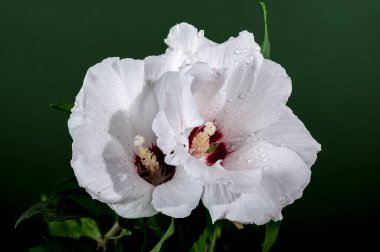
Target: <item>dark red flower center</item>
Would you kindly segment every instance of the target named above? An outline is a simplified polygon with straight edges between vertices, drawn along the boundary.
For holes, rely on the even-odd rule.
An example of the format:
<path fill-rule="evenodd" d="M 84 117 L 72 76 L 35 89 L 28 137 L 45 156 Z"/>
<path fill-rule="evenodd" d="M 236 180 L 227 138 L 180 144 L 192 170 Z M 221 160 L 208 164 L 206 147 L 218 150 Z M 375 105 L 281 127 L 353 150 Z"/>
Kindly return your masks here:
<path fill-rule="evenodd" d="M 213 123 L 207 122 L 206 124 L 193 129 L 189 136 L 189 152 L 194 156 L 204 159 L 205 163 L 210 166 L 214 164 L 219 160 L 221 160 L 223 165 L 223 161 L 231 152 L 228 143 L 223 142 L 223 135 L 221 130 L 216 128 Z M 213 129 L 210 129 L 210 125 L 212 125 Z"/>
<path fill-rule="evenodd" d="M 134 153 L 134 163 L 137 169 L 137 174 L 145 180 L 155 186 L 159 185 L 168 181 L 172 179 L 175 173 L 175 166 L 167 165 L 164 161 L 165 156 L 161 150 L 159 149 L 157 145 L 153 145 L 150 147 L 145 149 L 145 154 L 141 154 L 141 150 L 139 154 Z"/>

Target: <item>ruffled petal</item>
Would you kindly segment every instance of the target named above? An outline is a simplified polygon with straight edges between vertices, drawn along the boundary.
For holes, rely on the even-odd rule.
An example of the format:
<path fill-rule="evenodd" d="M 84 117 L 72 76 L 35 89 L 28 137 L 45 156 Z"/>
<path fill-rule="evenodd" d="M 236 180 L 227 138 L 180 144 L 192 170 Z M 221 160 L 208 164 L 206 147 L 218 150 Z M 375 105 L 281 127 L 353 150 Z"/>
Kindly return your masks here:
<path fill-rule="evenodd" d="M 187 144 L 187 133 L 193 128 L 202 124 L 204 119 L 199 114 L 191 94 L 190 85 L 190 81 L 184 81 L 179 72 L 167 72 L 154 86 L 154 90 L 160 111 L 157 115 L 153 125 L 153 129 L 158 137 L 157 144 L 163 151 L 166 154 L 172 151 L 173 143 Z"/>
<path fill-rule="evenodd" d="M 261 184 L 257 191 L 250 193 L 245 193 L 230 204 L 218 205 L 208 202 L 204 202 L 205 206 L 209 209 L 211 216 L 214 216 L 212 221 L 225 218 L 234 221 L 238 221 L 244 223 L 254 223 L 260 225 L 272 220 L 279 220 L 282 218 L 281 211 L 283 207 L 293 202 L 297 199 L 301 197 L 304 189 L 309 182 L 311 173 L 309 168 L 301 158 L 294 152 L 286 148 L 273 145 L 266 143 L 258 143 L 252 151 L 257 154 L 252 159 L 252 164 L 263 171 Z M 205 189 L 204 195 L 210 192 Z"/>
<path fill-rule="evenodd" d="M 154 82 L 161 78 L 164 73 L 170 71 L 178 71 L 186 60 L 187 56 L 180 51 L 176 50 L 172 50 L 168 49 L 165 54 L 157 56 L 149 56 L 144 59 L 145 65 L 145 80 L 149 82 Z"/>
<path fill-rule="evenodd" d="M 153 207 L 151 203 L 152 201 L 152 195 L 154 188 L 154 186 L 147 182 L 143 180 L 143 182 L 135 184 L 134 187 L 131 187 L 126 196 L 125 200 L 117 203 L 109 204 L 109 205 L 116 213 L 122 217 L 127 218 L 134 218 L 149 217 L 154 215 L 158 212 Z"/>
<path fill-rule="evenodd" d="M 175 218 L 183 218 L 189 216 L 192 210 L 198 205 L 203 191 L 201 183 L 187 174 L 185 172 L 182 168 L 176 166 L 176 172 L 174 175 L 173 179 L 167 182 L 156 187 L 153 193 L 153 199 L 152 204 L 156 210 Z"/>
<path fill-rule="evenodd" d="M 310 168 L 313 165 L 317 157 L 317 153 L 321 150 L 321 145 L 311 136 L 309 132 L 304 125 L 293 113 L 287 106 L 277 121 L 266 128 L 259 131 L 254 134 L 251 139 L 257 141 L 264 140 L 272 144 L 288 148 L 296 152 L 305 162 Z"/>
<path fill-rule="evenodd" d="M 82 88 L 78 95 L 68 123 L 70 133 L 73 139 L 73 154 L 71 163 L 80 186 L 84 187 L 92 197 L 106 203 L 115 203 L 128 199 L 129 191 L 140 183 L 147 184 L 143 179 L 139 177 L 133 163 L 133 139 L 136 134 L 143 135 L 148 142 L 152 142 L 155 136 L 151 128 L 151 124 L 156 113 L 157 106 L 154 95 L 144 84 L 144 65 L 142 61 L 128 60 L 120 60 L 116 57 L 102 62 L 89 69 Z"/>
<path fill-rule="evenodd" d="M 189 24 L 185 23 L 180 23 L 171 28 L 168 36 L 165 40 L 166 44 L 173 49 L 182 51 L 185 54 L 191 54 L 195 53 L 200 46 L 204 44 L 214 44 L 207 39 L 205 39 L 203 35 L 204 31 L 199 31 L 193 26 Z"/>
<path fill-rule="evenodd" d="M 218 162 L 211 166 L 206 165 L 203 160 L 192 156 L 188 153 L 188 158 L 185 164 L 185 169 L 188 174 L 195 178 L 199 179 L 205 184 L 222 184 L 227 186 L 229 190 L 235 193 L 252 192 L 256 190 L 260 186 L 261 180 L 261 169 L 231 170 L 227 170 Z"/>
<path fill-rule="evenodd" d="M 223 107 L 226 101 L 226 88 L 224 84 L 226 77 L 226 69 L 223 68 L 219 69 L 212 69 L 205 63 L 195 63 L 192 67 L 188 72 L 193 78 L 191 89 L 195 102 L 202 117 L 209 121 L 214 120 L 217 114 Z"/>

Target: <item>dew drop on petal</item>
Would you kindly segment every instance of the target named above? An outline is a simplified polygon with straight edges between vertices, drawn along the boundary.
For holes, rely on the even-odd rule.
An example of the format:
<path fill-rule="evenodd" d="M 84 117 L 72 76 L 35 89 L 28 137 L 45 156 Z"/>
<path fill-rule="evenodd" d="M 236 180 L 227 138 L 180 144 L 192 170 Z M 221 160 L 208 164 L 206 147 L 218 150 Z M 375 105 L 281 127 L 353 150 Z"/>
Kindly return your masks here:
<path fill-rule="evenodd" d="M 249 160 L 248 158 L 247 163 L 252 163 L 254 161 L 250 159 Z"/>
<path fill-rule="evenodd" d="M 243 48 L 243 53 L 247 53 L 248 49 L 249 48 L 244 47 L 246 48 Z"/>
<path fill-rule="evenodd" d="M 244 71 L 245 71 L 245 67 L 243 67 L 239 70 Z"/>
<path fill-rule="evenodd" d="M 240 99 L 245 99 L 247 97 L 246 94 L 240 93 L 238 97 Z"/>
<path fill-rule="evenodd" d="M 269 160 L 266 158 L 261 159 L 262 162 L 267 162 Z"/>
<path fill-rule="evenodd" d="M 247 65 L 251 63 L 253 60 L 254 58 L 251 54 L 248 58 L 247 56 L 246 63 Z"/>
<path fill-rule="evenodd" d="M 237 55 L 241 54 L 242 50 L 239 46 L 238 49 L 237 47 L 234 51 L 234 53 Z"/>
<path fill-rule="evenodd" d="M 232 102 L 233 100 L 229 98 L 228 100 L 227 98 L 227 102 Z"/>
<path fill-rule="evenodd" d="M 286 198 L 284 195 L 281 195 L 279 198 L 279 202 L 281 203 L 285 202 Z"/>
<path fill-rule="evenodd" d="M 239 65 L 239 62 L 236 61 L 232 64 L 235 66 Z"/>
<path fill-rule="evenodd" d="M 282 143 L 281 146 L 282 147 L 286 147 L 286 143 Z"/>

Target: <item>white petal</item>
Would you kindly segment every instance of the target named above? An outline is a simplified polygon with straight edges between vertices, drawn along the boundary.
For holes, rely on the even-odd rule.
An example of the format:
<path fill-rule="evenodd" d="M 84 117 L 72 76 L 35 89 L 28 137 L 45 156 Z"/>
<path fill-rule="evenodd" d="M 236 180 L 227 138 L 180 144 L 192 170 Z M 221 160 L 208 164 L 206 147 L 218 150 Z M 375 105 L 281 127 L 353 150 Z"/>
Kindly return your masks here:
<path fill-rule="evenodd" d="M 234 193 L 229 189 L 227 185 L 219 184 L 209 184 L 204 186 L 204 192 L 202 198 L 202 202 L 207 209 L 208 209 L 213 222 L 219 219 L 223 219 L 225 215 L 225 207 L 230 207 L 242 194 L 238 193 Z"/>
<path fill-rule="evenodd" d="M 125 200 L 121 202 L 110 204 L 109 205 L 116 213 L 122 217 L 127 218 L 134 218 L 149 217 L 155 215 L 157 212 L 153 207 L 151 203 L 154 186 L 145 181 L 146 184 L 141 183 L 130 189 L 128 192 L 129 193 Z"/>
<path fill-rule="evenodd" d="M 203 118 L 199 114 L 191 94 L 190 85 L 190 81 L 182 79 L 180 73 L 176 72 L 167 72 L 154 86 L 155 95 L 159 104 L 159 109 L 165 113 L 166 117 L 174 132 L 181 134 L 188 130 L 200 125 L 203 123 Z"/>
<path fill-rule="evenodd" d="M 214 220 L 225 218 L 234 221 L 238 221 L 244 223 L 254 223 L 260 225 L 272 220 L 279 220 L 282 218 L 281 211 L 283 207 L 291 203 L 295 200 L 301 197 L 303 191 L 310 179 L 310 169 L 296 153 L 288 149 L 272 145 L 268 150 L 268 143 L 260 143 L 255 146 L 257 150 L 261 149 L 267 159 L 265 162 L 259 159 L 253 161 L 255 165 L 263 169 L 261 185 L 256 192 L 244 194 L 235 201 L 230 204 L 219 206 L 206 203 L 212 216 L 216 216 Z M 216 210 L 216 213 L 211 213 Z"/>
<path fill-rule="evenodd" d="M 129 190 L 139 183 L 147 184 L 143 179 L 139 177 L 133 163 L 133 139 L 136 134 L 143 135 L 148 141 L 153 142 L 154 134 L 150 127 L 155 115 L 157 106 L 152 92 L 144 87 L 144 65 L 142 61 L 126 60 L 120 60 L 113 58 L 102 62 L 89 69 L 82 88 L 78 95 L 68 123 L 70 133 L 73 139 L 73 155 L 71 163 L 80 186 L 84 187 L 92 197 L 107 203 L 115 203 L 128 198 Z"/>
<path fill-rule="evenodd" d="M 201 184 L 198 180 L 194 179 L 186 174 L 183 169 L 177 167 L 174 176 L 171 180 L 156 187 L 153 193 L 153 199 L 152 204 L 156 210 L 175 218 L 183 218 L 189 216 L 191 212 L 198 204 L 200 200 L 202 193 L 202 188 Z"/>
<path fill-rule="evenodd" d="M 305 127 L 303 123 L 296 117 L 290 109 L 286 107 L 279 119 L 268 127 L 262 130 L 255 133 L 254 138 L 257 139 L 265 139 L 271 143 L 275 145 L 285 147 L 290 149 L 296 152 L 305 162 L 310 168 L 313 165 L 317 157 L 317 153 L 321 150 L 320 144 L 311 136 L 309 132 Z"/>
<path fill-rule="evenodd" d="M 164 111 L 159 111 L 156 116 L 156 117 L 153 122 L 152 128 L 155 133 L 157 136 L 157 145 L 162 151 L 165 154 L 172 152 L 177 146 L 177 145 L 181 144 L 178 140 L 179 136 L 173 130 L 171 126 L 168 121 L 168 120 Z"/>
<path fill-rule="evenodd" d="M 226 100 L 226 92 L 225 88 L 224 83 L 226 76 L 225 69 L 217 69 L 219 70 L 212 69 L 205 63 L 197 63 L 192 66 L 188 73 L 195 79 L 193 79 L 191 88 L 193 96 L 198 108 L 199 112 L 205 120 L 214 120 L 216 115 L 223 107 Z"/>
<path fill-rule="evenodd" d="M 223 131 L 227 140 L 232 141 L 244 138 L 256 131 L 264 128 L 275 122 L 280 116 L 284 108 L 291 91 L 291 82 L 284 69 L 279 65 L 271 61 L 265 60 L 262 65 L 259 71 L 253 77 L 249 77 L 251 72 L 257 72 L 252 68 L 247 69 L 245 73 L 239 74 L 235 71 L 229 81 L 237 84 L 236 89 L 228 89 L 227 96 L 228 101 L 225 106 L 223 111 L 218 115 L 218 120 L 223 127 Z M 250 92 L 246 90 L 251 89 Z"/>
<path fill-rule="evenodd" d="M 202 43 L 203 37 L 203 31 L 199 32 L 195 27 L 186 23 L 182 23 L 176 25 L 170 29 L 169 34 L 165 42 L 169 46 L 174 49 L 181 50 L 186 54 L 190 54 L 196 52 L 196 51 Z"/>
<path fill-rule="evenodd" d="M 145 80 L 148 81 L 153 82 L 161 78 L 164 73 L 170 71 L 178 71 L 185 61 L 187 57 L 182 51 L 168 49 L 165 54 L 157 56 L 149 56 L 144 59 L 145 65 Z"/>
<path fill-rule="evenodd" d="M 231 170 L 227 170 L 218 162 L 211 166 L 206 165 L 203 160 L 192 156 L 188 153 L 189 157 L 185 163 L 185 169 L 188 174 L 195 178 L 202 180 L 206 184 L 220 184 L 225 185 L 233 192 L 237 193 L 248 192 L 252 192 L 256 190 L 260 186 L 261 178 L 261 169 Z"/>

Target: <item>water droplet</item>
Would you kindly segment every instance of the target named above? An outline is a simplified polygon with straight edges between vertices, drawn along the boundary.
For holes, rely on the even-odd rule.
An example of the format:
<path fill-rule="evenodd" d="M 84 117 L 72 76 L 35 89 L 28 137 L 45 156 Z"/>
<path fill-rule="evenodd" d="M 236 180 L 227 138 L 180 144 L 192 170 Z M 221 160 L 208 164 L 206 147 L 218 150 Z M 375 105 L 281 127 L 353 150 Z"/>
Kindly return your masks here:
<path fill-rule="evenodd" d="M 239 70 L 244 71 L 245 71 L 245 67 L 243 67 Z"/>
<path fill-rule="evenodd" d="M 267 162 L 269 160 L 266 158 L 261 159 L 262 162 Z"/>
<path fill-rule="evenodd" d="M 243 48 L 243 53 L 247 53 L 248 49 L 249 48 Z"/>
<path fill-rule="evenodd" d="M 230 111 L 227 109 L 225 109 L 224 112 L 227 113 Z"/>
<path fill-rule="evenodd" d="M 282 143 L 281 146 L 282 147 L 286 147 L 286 143 Z"/>
<path fill-rule="evenodd" d="M 167 59 L 165 58 L 168 56 L 164 55 L 162 57 L 163 59 Z"/>
<path fill-rule="evenodd" d="M 246 94 L 240 93 L 238 97 L 240 99 L 245 99 L 247 97 Z"/>
<path fill-rule="evenodd" d="M 259 156 L 263 158 L 265 157 L 265 154 L 260 154 Z"/>
<path fill-rule="evenodd" d="M 239 65 L 239 62 L 236 61 L 232 64 L 235 66 Z"/>
<path fill-rule="evenodd" d="M 227 102 L 232 102 L 233 100 L 229 98 L 228 100 L 227 98 Z"/>
<path fill-rule="evenodd" d="M 251 63 L 252 63 L 252 62 L 254 58 L 252 55 L 248 57 L 247 56 L 246 63 L 247 65 Z"/>
<path fill-rule="evenodd" d="M 272 149 L 272 145 L 267 145 L 267 149 Z"/>
<path fill-rule="evenodd" d="M 254 161 L 250 159 L 249 160 L 248 158 L 247 163 L 252 163 Z"/>
<path fill-rule="evenodd" d="M 110 106 L 114 106 L 114 103 L 112 102 L 111 101 Z"/>
<path fill-rule="evenodd" d="M 239 46 L 238 49 L 237 47 L 234 51 L 234 53 L 237 55 L 241 54 L 242 50 Z"/>
<path fill-rule="evenodd" d="M 281 203 L 285 202 L 286 198 L 284 195 L 281 195 L 279 198 L 279 202 Z"/>
<path fill-rule="evenodd" d="M 253 132 L 249 135 L 251 136 L 255 136 L 256 134 L 257 133 Z"/>

